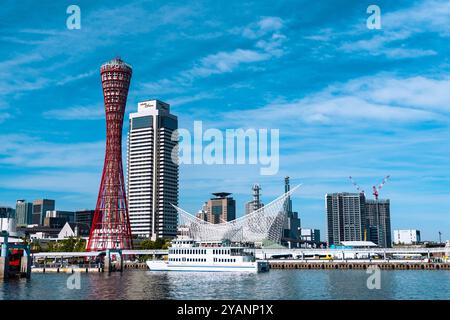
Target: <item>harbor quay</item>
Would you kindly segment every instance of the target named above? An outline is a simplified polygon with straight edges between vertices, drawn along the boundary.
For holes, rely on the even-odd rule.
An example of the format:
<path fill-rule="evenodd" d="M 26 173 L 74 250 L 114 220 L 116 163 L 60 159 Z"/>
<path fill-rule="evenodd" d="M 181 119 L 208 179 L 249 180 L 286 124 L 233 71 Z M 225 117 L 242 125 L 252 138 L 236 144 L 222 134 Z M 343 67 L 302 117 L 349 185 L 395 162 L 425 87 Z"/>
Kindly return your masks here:
<path fill-rule="evenodd" d="M 450 262 L 448 258 L 448 248 L 394 248 L 362 249 L 288 249 L 250 248 L 258 260 L 266 260 L 271 269 L 323 269 L 327 270 L 336 269 L 358 270 L 377 267 L 383 270 L 450 270 Z M 81 272 L 85 273 L 102 272 L 110 272 L 130 270 L 148 270 L 147 266 L 143 259 L 158 260 L 167 260 L 168 250 L 118 250 L 107 252 L 43 252 L 31 254 L 31 272 L 40 273 L 66 273 Z"/>

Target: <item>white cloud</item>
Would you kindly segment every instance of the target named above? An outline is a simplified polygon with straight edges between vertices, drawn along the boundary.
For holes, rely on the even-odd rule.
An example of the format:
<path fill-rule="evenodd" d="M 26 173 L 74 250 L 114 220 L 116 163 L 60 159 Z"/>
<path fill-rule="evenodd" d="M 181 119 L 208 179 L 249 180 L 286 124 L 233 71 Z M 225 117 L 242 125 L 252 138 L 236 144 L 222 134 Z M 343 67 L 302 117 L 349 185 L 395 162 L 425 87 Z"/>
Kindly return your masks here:
<path fill-rule="evenodd" d="M 401 78 L 385 75 L 380 75 L 373 77 L 359 78 L 343 84 L 338 84 L 306 97 L 288 102 L 272 103 L 260 108 L 243 111 L 224 113 L 225 124 L 229 121 L 238 122 L 244 126 L 249 123 L 266 123 L 274 127 L 296 126 L 300 123 L 323 124 L 331 124 L 336 126 L 352 124 L 356 126 L 371 126 L 374 121 L 387 124 L 416 123 L 427 121 L 448 121 L 448 111 L 450 111 L 450 89 L 450 78 L 436 79 L 421 77 Z"/>
<path fill-rule="evenodd" d="M 259 38 L 269 33 L 273 33 L 283 28 L 284 22 L 281 18 L 277 17 L 262 17 L 258 22 L 251 24 L 243 29 L 242 35 L 247 38 L 254 39 Z"/>
<path fill-rule="evenodd" d="M 40 139 L 25 135 L 2 135 L 0 138 L 0 164 L 16 167 L 64 168 L 95 167 L 101 166 L 104 154 L 104 142 L 78 143 L 55 143 L 44 141 Z"/>
<path fill-rule="evenodd" d="M 223 51 L 209 55 L 203 58 L 191 69 L 183 73 L 183 76 L 190 79 L 198 77 L 206 77 L 215 74 L 219 74 L 232 72 L 241 65 L 268 60 L 274 57 L 279 57 L 283 55 L 284 51 L 282 45 L 286 38 L 280 31 L 283 27 L 283 19 L 276 17 L 265 17 L 260 20 L 246 27 L 241 31 L 237 30 L 246 38 L 257 40 L 254 45 L 255 49 L 245 49 L 239 48 L 232 51 Z"/>
<path fill-rule="evenodd" d="M 180 106 L 184 104 L 207 99 L 213 98 L 215 96 L 211 93 L 199 93 L 199 94 L 187 96 L 181 96 L 173 98 L 168 100 L 170 104 L 174 107 Z"/>
<path fill-rule="evenodd" d="M 360 97 L 368 99 L 376 103 L 381 103 L 406 107 L 411 107 L 431 111 L 450 112 L 450 76 L 442 77 L 437 79 L 420 76 L 405 78 L 397 78 L 386 75 L 375 77 L 367 77 L 351 81 L 346 84 L 344 90 L 348 93 L 352 92 Z M 332 90 L 339 91 L 339 87 Z"/>
<path fill-rule="evenodd" d="M 448 26 L 450 19 L 450 2 L 446 1 L 426 0 L 428 1 L 421 1 L 417 2 L 417 5 L 396 11 L 392 12 L 387 11 L 383 13 L 383 7 L 382 10 L 382 23 L 384 28 L 390 28 L 395 29 L 408 30 L 411 32 L 434 32 L 440 34 L 441 36 L 448 37 L 450 33 Z"/>
<path fill-rule="evenodd" d="M 329 28 L 325 28 L 314 34 L 305 37 L 303 38 L 315 41 L 336 43 L 336 49 L 355 54 L 358 53 L 367 54 L 375 56 L 385 56 L 392 59 L 414 58 L 435 55 L 439 53 L 434 50 L 419 47 L 417 43 L 413 43 L 408 41 L 414 36 L 429 32 L 430 33 L 435 33 L 444 38 L 450 37 L 450 32 L 448 26 L 448 21 L 450 21 L 450 3 L 446 1 L 427 0 L 418 2 L 416 4 L 406 8 L 395 11 L 389 11 L 389 8 L 381 6 L 381 12 L 382 30 L 371 30 L 367 29 L 366 24 L 359 19 L 357 24 L 351 25 L 347 30 L 341 31 L 333 31 Z M 324 47 L 328 48 L 328 44 Z"/>
<path fill-rule="evenodd" d="M 56 85 L 60 86 L 75 81 L 89 77 L 100 72 L 97 70 L 92 70 L 87 72 L 72 76 L 68 76 L 61 80 L 56 83 Z"/>
<path fill-rule="evenodd" d="M 270 55 L 252 50 L 237 49 L 231 52 L 221 52 L 207 56 L 201 59 L 200 64 L 189 71 L 185 74 L 191 77 L 206 77 L 213 74 L 218 74 L 231 72 L 235 69 L 241 64 L 256 62 L 270 59 Z"/>

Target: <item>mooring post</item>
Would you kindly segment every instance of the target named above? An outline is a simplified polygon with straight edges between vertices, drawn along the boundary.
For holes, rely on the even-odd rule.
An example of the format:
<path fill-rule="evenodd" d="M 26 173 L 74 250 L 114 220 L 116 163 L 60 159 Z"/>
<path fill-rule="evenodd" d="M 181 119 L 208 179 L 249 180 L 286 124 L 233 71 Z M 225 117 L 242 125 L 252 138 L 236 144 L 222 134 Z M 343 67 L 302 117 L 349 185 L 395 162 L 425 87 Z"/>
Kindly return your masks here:
<path fill-rule="evenodd" d="M 108 249 L 106 252 L 104 263 L 104 270 L 108 272 L 108 273 L 111 272 L 111 261 L 110 252 Z"/>
<path fill-rule="evenodd" d="M 4 242 L 1 246 L 0 266 L 0 280 L 6 279 L 8 276 L 8 272 L 9 272 L 8 268 L 9 266 L 7 252 L 8 252 L 7 247 L 7 242 Z"/>
<path fill-rule="evenodd" d="M 123 264 L 123 259 L 122 250 L 119 250 L 120 264 L 120 272 L 123 272 L 124 262 Z"/>

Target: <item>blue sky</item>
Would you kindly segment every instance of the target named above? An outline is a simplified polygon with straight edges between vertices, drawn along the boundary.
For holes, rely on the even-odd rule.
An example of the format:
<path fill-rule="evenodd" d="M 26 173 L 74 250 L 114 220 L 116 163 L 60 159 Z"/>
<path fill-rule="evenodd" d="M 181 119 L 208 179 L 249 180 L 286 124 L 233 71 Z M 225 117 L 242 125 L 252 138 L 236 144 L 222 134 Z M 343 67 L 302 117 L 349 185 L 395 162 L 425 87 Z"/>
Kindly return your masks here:
<path fill-rule="evenodd" d="M 355 190 L 347 177 L 351 174 L 367 192 L 387 174 L 392 176 L 381 192 L 381 197 L 391 199 L 392 228 L 419 228 L 424 239 L 437 240 L 439 230 L 445 239 L 450 239 L 450 125 L 450 83 L 449 40 L 450 2 L 444 1 L 296 1 L 116 1 L 112 4 L 102 1 L 2 1 L 0 12 L 0 204 L 14 206 L 16 199 L 54 198 L 58 209 L 69 210 L 95 207 L 104 154 L 105 128 L 99 67 L 104 62 L 118 55 L 134 67 L 126 113 L 136 111 L 138 101 L 156 98 L 170 103 L 183 128 L 192 128 L 193 120 L 202 120 L 205 128 L 280 128 L 280 170 L 276 176 L 261 176 L 256 165 L 209 166 L 205 165 L 183 165 L 180 169 L 180 207 L 195 213 L 214 191 L 233 191 L 241 213 L 255 182 L 262 184 L 263 201 L 267 203 L 283 192 L 283 176 L 290 175 L 293 184 L 304 183 L 292 200 L 304 227 L 321 228 L 323 238 L 325 231 L 324 193 Z M 382 14 L 382 30 L 366 29 L 367 8 L 371 4 L 379 4 Z M 81 30 L 68 30 L 66 9 L 71 3 L 81 7 Z"/>

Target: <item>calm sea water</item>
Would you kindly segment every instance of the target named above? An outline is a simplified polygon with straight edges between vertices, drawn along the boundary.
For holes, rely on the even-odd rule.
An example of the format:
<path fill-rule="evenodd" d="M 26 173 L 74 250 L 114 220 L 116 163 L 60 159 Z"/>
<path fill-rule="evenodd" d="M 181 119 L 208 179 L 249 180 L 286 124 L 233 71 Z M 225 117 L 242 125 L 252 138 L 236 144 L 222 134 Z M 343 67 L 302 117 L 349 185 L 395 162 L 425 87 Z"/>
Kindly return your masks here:
<path fill-rule="evenodd" d="M 67 287 L 68 274 L 32 274 L 31 280 L 16 279 L 0 284 L 0 299 L 109 299 L 254 299 L 446 299 L 450 299 L 450 271 L 381 271 L 381 289 L 368 290 L 366 282 L 369 276 L 364 270 L 272 270 L 268 273 L 254 274 L 219 273 L 169 272 L 154 273 L 137 270 L 127 270 L 121 274 L 117 273 L 108 274 L 100 273 L 80 274 L 80 289 L 71 289 Z"/>

